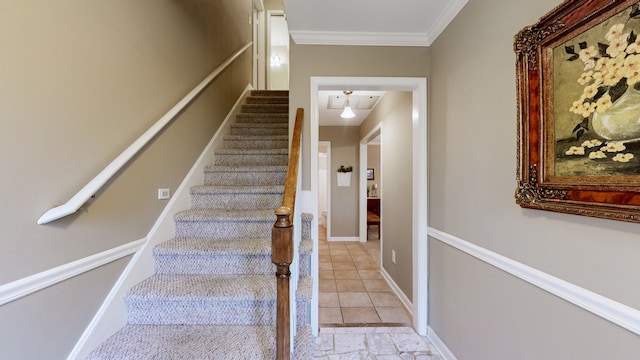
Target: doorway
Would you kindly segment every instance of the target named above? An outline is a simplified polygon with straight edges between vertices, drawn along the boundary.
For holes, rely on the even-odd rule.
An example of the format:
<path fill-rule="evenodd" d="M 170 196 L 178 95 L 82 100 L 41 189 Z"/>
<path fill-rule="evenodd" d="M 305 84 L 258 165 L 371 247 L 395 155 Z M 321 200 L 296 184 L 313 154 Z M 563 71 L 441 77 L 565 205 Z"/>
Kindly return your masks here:
<path fill-rule="evenodd" d="M 320 141 L 318 148 L 318 202 L 319 226 L 323 227 L 326 234 L 330 233 L 329 229 L 331 225 L 330 211 L 331 197 L 330 176 L 331 172 L 329 170 L 331 162 L 331 141 Z"/>
<path fill-rule="evenodd" d="M 268 57 L 267 74 L 267 89 L 272 90 L 289 90 L 289 34 L 287 21 L 284 11 L 280 10 L 269 10 L 268 14 L 267 59 Z"/>
<path fill-rule="evenodd" d="M 426 335 L 428 322 L 427 291 L 428 268 L 427 233 L 427 185 L 426 181 L 427 163 L 427 91 L 425 78 L 408 78 L 334 77 L 311 77 L 310 109 L 311 189 L 312 194 L 318 194 L 318 167 L 319 115 L 318 92 L 322 90 L 348 89 L 359 90 L 397 91 L 408 91 L 412 93 L 412 146 L 412 167 L 407 175 L 411 177 L 412 197 L 417 200 L 412 203 L 411 219 L 411 229 L 412 289 L 411 294 L 405 294 L 403 300 L 406 306 L 412 309 L 413 326 L 420 335 Z M 314 286 L 314 303 L 311 313 L 312 328 L 317 332 L 318 326 L 318 287 Z M 317 253 L 315 252 L 312 270 L 315 280 L 319 278 Z M 318 230 L 317 222 L 313 222 L 312 229 L 315 243 L 313 248 L 317 248 Z M 319 215 L 317 211 L 318 207 L 316 202 L 310 206 L 316 219 Z M 308 199 L 314 203 L 318 199 Z"/>

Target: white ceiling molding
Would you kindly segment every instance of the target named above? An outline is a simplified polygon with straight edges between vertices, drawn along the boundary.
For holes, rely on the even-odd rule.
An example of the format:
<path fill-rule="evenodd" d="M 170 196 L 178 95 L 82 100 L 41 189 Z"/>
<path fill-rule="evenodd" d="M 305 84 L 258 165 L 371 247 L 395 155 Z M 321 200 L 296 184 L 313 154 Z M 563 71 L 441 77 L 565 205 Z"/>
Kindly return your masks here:
<path fill-rule="evenodd" d="M 295 31 L 291 30 L 290 34 L 294 42 L 301 45 L 339 45 L 362 46 L 413 46 L 422 47 L 429 46 L 430 42 L 427 34 L 405 33 L 385 33 L 363 32 L 343 32 L 321 31 Z"/>
<path fill-rule="evenodd" d="M 314 13 L 301 11 L 302 4 L 292 1 L 285 1 L 285 7 L 293 11 L 288 14 L 293 24 L 294 17 L 299 27 L 290 26 L 290 34 L 294 42 L 301 45 L 336 45 L 359 46 L 403 46 L 426 47 L 431 45 L 468 2 L 468 0 L 433 0 L 431 4 L 424 4 L 429 7 L 418 10 L 423 16 L 414 16 L 405 23 L 399 18 L 389 17 L 384 26 L 378 26 L 375 19 L 386 17 L 383 12 L 378 11 L 367 21 L 360 19 L 360 29 L 368 29 L 364 31 L 347 30 L 344 28 L 354 28 L 353 24 L 340 23 L 341 17 L 323 17 L 323 21 L 320 25 L 316 19 L 312 18 Z M 342 9 L 349 13 L 354 12 L 355 8 L 349 8 L 349 4 L 343 4 Z M 322 10 L 329 12 L 324 8 L 318 5 L 318 11 Z M 401 7 L 402 11 L 417 11 Z M 369 6 L 368 11 L 372 12 L 375 6 Z M 331 28 L 338 29 L 333 32 Z M 395 30 L 389 31 L 392 27 Z"/>
<path fill-rule="evenodd" d="M 462 9 L 468 2 L 468 0 L 455 0 L 448 3 L 448 5 L 429 28 L 427 33 L 428 43 L 429 47 L 445 29 L 458 14 Z"/>

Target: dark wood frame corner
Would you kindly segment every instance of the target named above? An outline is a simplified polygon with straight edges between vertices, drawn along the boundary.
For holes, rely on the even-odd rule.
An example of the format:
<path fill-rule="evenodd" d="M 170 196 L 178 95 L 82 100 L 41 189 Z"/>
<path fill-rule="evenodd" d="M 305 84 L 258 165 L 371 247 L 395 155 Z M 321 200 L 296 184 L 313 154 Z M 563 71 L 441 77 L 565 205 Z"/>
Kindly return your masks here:
<path fill-rule="evenodd" d="M 514 38 L 518 100 L 517 186 L 515 194 L 516 201 L 521 207 L 633 222 L 640 222 L 640 156 L 635 156 L 633 164 L 622 164 L 626 166 L 636 166 L 632 171 L 606 170 L 598 174 L 578 172 L 567 175 L 562 166 L 574 166 L 575 162 L 567 165 L 570 153 L 559 146 L 561 140 L 567 142 L 572 139 L 568 135 L 565 140 L 559 136 L 558 124 L 570 116 L 569 107 L 554 107 L 561 93 L 563 84 L 556 82 L 564 76 L 560 71 L 566 67 L 559 56 L 578 55 L 578 50 L 586 48 L 586 42 L 580 39 L 604 28 L 623 15 L 630 19 L 637 13 L 632 26 L 640 26 L 639 0 L 570 0 L 564 2 L 544 16 L 536 23 L 521 30 Z M 579 163 L 594 173 L 603 167 L 592 166 L 588 157 Z M 585 124 L 585 131 L 578 135 L 572 135 L 579 144 L 582 134 L 591 131 Z M 640 31 L 634 29 L 629 39 L 635 38 L 634 33 L 640 38 Z M 594 103 L 600 93 L 587 100 Z M 605 48 L 600 50 L 601 57 L 606 57 Z M 630 144 L 640 148 L 640 141 Z M 576 47 L 566 45 L 576 41 Z M 585 32 L 594 29 L 590 34 Z"/>

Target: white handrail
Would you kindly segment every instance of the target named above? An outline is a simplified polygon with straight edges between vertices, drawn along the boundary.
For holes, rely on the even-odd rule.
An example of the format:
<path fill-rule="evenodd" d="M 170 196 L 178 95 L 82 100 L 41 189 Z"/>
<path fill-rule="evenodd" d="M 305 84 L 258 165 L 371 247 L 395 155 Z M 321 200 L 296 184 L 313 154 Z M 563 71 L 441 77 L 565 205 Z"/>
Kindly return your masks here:
<path fill-rule="evenodd" d="M 178 114 L 191 102 L 227 67 L 245 51 L 252 46 L 253 42 L 250 42 L 235 53 L 217 68 L 163 116 L 94 178 L 69 200 L 63 204 L 48 210 L 37 221 L 38 224 L 45 224 L 74 213 L 94 195 L 133 157 Z"/>

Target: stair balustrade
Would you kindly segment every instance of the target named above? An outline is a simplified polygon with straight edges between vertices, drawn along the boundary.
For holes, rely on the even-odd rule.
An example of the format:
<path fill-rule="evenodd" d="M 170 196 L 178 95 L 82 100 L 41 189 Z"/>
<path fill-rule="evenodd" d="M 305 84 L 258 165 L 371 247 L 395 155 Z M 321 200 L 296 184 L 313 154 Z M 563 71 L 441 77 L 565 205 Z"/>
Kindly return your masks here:
<path fill-rule="evenodd" d="M 294 248 L 293 237 L 294 221 L 293 217 L 298 179 L 298 169 L 300 154 L 300 149 L 304 112 L 302 108 L 297 108 L 289 159 L 282 206 L 274 211 L 277 219 L 272 230 L 272 261 L 277 267 L 276 275 L 277 281 L 276 356 L 276 360 L 289 360 L 291 352 L 290 333 L 291 329 L 290 298 L 290 266 L 293 261 Z"/>

